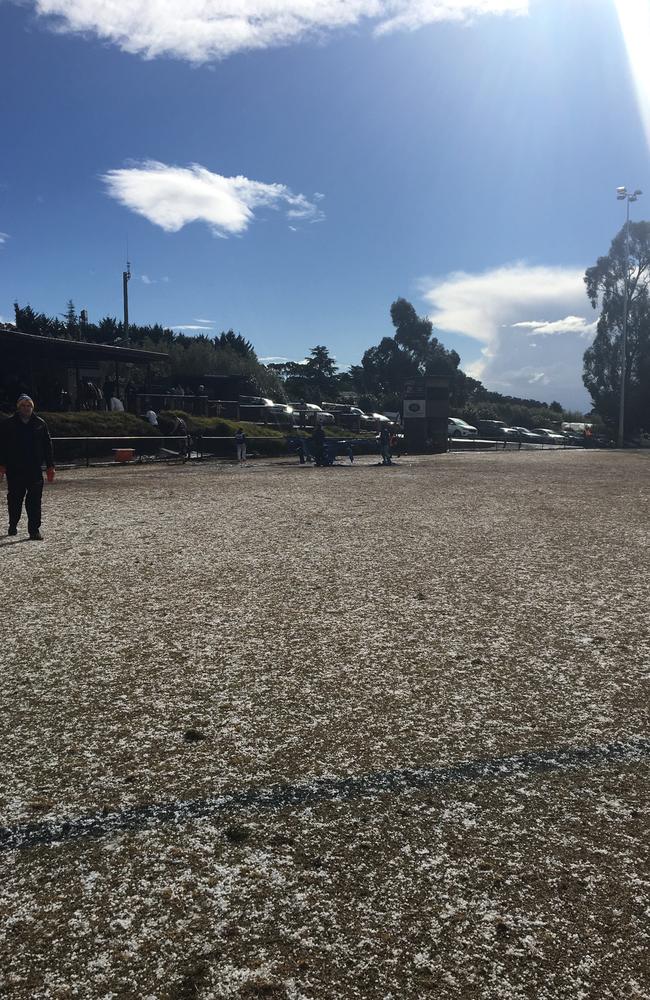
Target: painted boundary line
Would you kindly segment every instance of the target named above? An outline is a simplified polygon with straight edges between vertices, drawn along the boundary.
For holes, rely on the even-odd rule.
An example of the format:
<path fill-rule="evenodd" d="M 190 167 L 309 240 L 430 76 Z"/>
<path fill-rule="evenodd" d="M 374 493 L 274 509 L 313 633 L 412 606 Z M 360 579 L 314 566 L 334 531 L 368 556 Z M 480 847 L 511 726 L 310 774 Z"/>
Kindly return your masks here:
<path fill-rule="evenodd" d="M 306 807 L 329 801 L 345 801 L 390 792 L 398 794 L 415 789 L 422 789 L 460 782 L 488 781 L 553 772 L 568 772 L 616 762 L 641 762 L 650 755 L 650 740 L 636 739 L 599 746 L 549 751 L 534 751 L 483 761 L 472 761 L 435 769 L 400 769 L 338 779 L 316 779 L 309 784 L 281 785 L 261 789 L 251 788 L 238 792 L 183 802 L 175 801 L 133 807 L 111 813 L 96 813 L 74 819 L 62 819 L 0 828 L 0 851 L 59 845 L 85 838 L 99 838 L 149 827 L 159 823 L 181 823 L 253 807 L 261 809 L 277 809 L 289 806 Z"/>

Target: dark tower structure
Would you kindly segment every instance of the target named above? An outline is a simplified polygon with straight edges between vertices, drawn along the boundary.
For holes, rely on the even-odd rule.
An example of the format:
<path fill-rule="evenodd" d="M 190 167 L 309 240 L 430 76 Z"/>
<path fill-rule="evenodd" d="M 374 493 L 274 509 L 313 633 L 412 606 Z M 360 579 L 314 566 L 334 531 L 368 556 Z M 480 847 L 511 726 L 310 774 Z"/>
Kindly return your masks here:
<path fill-rule="evenodd" d="M 406 448 L 412 452 L 444 452 L 448 450 L 448 435 L 447 424 L 449 413 L 449 395 L 450 381 L 448 377 L 428 375 L 414 378 L 407 381 L 404 386 L 403 419 Z"/>

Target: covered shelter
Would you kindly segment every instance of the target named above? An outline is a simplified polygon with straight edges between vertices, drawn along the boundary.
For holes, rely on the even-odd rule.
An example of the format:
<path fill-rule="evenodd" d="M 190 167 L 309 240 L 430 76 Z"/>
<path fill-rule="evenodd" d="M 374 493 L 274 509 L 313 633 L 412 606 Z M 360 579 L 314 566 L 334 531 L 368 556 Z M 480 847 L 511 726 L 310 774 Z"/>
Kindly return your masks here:
<path fill-rule="evenodd" d="M 145 388 L 151 382 L 150 369 L 152 364 L 168 361 L 167 353 L 148 351 L 129 346 L 118 346 L 57 338 L 23 333 L 10 326 L 0 327 L 0 409 L 12 410 L 20 392 L 27 392 L 37 400 L 39 409 L 52 410 L 90 408 L 89 384 L 101 391 L 103 378 L 112 385 L 116 396 L 125 395 L 130 370 L 127 366 L 140 366 L 146 369 Z"/>

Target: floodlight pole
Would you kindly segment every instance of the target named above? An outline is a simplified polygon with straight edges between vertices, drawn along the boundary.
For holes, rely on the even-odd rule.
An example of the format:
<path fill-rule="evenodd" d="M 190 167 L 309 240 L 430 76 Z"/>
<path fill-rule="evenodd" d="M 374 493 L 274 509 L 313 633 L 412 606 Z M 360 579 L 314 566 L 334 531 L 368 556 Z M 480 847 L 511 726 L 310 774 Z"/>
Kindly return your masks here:
<path fill-rule="evenodd" d="M 642 192 L 638 189 L 629 194 L 625 187 L 618 187 L 617 192 L 617 200 L 626 200 L 625 251 L 625 261 L 622 338 L 621 345 L 621 380 L 619 402 L 619 415 L 617 444 L 620 449 L 624 447 L 625 388 L 627 361 L 627 333 L 628 311 L 629 259 L 629 210 L 630 202 L 635 201 Z"/>

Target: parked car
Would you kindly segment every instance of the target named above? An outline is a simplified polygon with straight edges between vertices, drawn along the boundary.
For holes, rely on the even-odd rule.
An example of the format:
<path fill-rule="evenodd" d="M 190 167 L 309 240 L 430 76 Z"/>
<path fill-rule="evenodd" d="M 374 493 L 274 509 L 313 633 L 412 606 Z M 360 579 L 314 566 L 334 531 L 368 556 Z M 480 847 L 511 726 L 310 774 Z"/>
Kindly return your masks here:
<path fill-rule="evenodd" d="M 516 433 L 504 421 L 494 420 L 479 420 L 477 423 L 478 432 L 482 437 L 500 439 L 512 439 L 516 437 Z"/>
<path fill-rule="evenodd" d="M 385 426 L 390 428 L 393 422 L 386 416 L 379 413 L 373 412 L 367 415 L 372 425 L 378 431 Z"/>
<path fill-rule="evenodd" d="M 475 437 L 478 433 L 477 428 L 470 424 L 460 418 L 448 417 L 448 437 Z"/>
<path fill-rule="evenodd" d="M 532 431 L 526 428 L 518 426 L 512 426 L 510 430 L 515 438 L 523 443 L 543 443 L 543 439 L 538 435 Z"/>
<path fill-rule="evenodd" d="M 359 407 L 349 404 L 321 402 L 321 406 L 334 415 L 336 424 L 345 427 L 364 429 L 368 430 L 372 428 L 375 423 L 373 419 L 362 411 Z"/>
<path fill-rule="evenodd" d="M 583 446 L 585 442 L 585 436 L 572 431 L 562 431 L 561 434 L 565 443 L 574 446 Z"/>
<path fill-rule="evenodd" d="M 316 404 L 310 403 L 291 403 L 290 405 L 293 409 L 293 415 L 294 423 L 300 425 L 305 424 L 311 426 L 318 424 L 324 425 L 335 423 L 335 418 L 333 414 L 324 410 Z"/>
<path fill-rule="evenodd" d="M 556 431 L 546 428 L 532 428 L 533 432 L 541 437 L 542 440 L 548 443 L 559 444 L 564 444 L 565 440 L 564 436 Z"/>
<path fill-rule="evenodd" d="M 239 402 L 240 406 L 241 419 L 246 420 L 283 423 L 293 423 L 293 409 L 290 405 L 282 403 L 275 403 L 272 399 L 261 397 L 240 396 Z"/>

